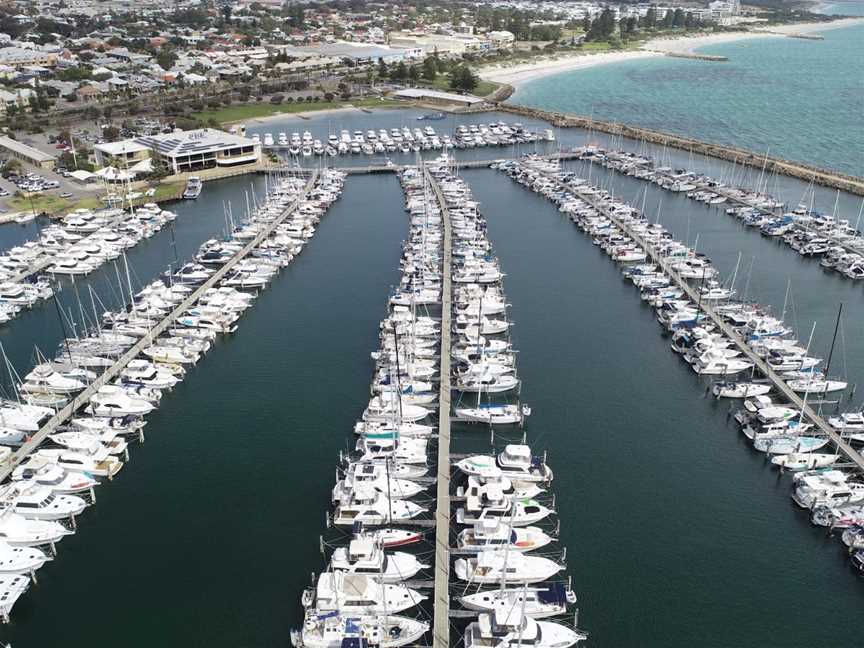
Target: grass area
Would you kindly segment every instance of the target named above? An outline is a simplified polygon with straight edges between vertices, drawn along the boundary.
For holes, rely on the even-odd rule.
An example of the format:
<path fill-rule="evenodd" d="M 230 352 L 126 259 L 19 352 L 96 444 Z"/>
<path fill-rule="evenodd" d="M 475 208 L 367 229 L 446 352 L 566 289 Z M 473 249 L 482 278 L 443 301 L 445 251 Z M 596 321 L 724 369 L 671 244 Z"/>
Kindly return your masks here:
<path fill-rule="evenodd" d="M 344 102 L 340 101 L 297 102 L 278 104 L 272 104 L 268 102 L 254 103 L 226 107 L 214 110 L 193 113 L 193 117 L 203 121 L 214 119 L 221 123 L 229 123 L 242 121 L 279 114 L 285 114 L 343 108 L 351 106 L 358 107 L 390 107 L 400 104 L 391 100 L 384 100 L 377 98 L 366 98 L 353 100 Z"/>
<path fill-rule="evenodd" d="M 439 74 L 433 82 L 422 80 L 418 82 L 418 85 L 446 92 L 453 92 L 449 85 L 449 76 L 445 74 Z M 501 86 L 501 84 L 484 80 L 479 80 L 477 87 L 470 93 L 482 97 L 490 95 Z"/>
<path fill-rule="evenodd" d="M 150 197 L 144 197 L 140 200 L 140 204 L 148 202 L 156 202 L 175 197 L 184 187 L 184 182 L 173 182 L 158 185 L 154 196 Z M 135 204 L 139 204 L 138 200 Z"/>
<path fill-rule="evenodd" d="M 33 194 L 32 201 L 26 196 L 14 197 L 9 201 L 10 211 L 23 212 L 31 212 L 35 210 L 38 214 L 45 213 L 51 215 L 62 214 L 78 209 L 98 209 L 104 207 L 105 203 L 100 199 L 101 193 L 93 194 L 77 199 L 64 199 L 56 195 L 42 194 Z M 144 196 L 134 201 L 135 206 L 150 202 L 156 202 L 176 197 L 183 187 L 184 182 L 174 182 L 157 185 L 154 196 Z"/>
<path fill-rule="evenodd" d="M 8 203 L 11 209 L 21 212 L 49 213 L 50 214 L 69 209 L 73 202 L 55 195 L 45 194 L 34 194 L 29 197 L 27 195 L 17 196 L 10 199 Z"/>

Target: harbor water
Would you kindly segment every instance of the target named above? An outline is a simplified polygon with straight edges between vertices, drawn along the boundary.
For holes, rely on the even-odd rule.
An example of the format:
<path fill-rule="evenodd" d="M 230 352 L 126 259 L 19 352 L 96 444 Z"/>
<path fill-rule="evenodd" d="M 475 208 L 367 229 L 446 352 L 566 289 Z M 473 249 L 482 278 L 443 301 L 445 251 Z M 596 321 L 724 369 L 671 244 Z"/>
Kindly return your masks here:
<path fill-rule="evenodd" d="M 823 41 L 788 38 L 756 38 L 699 48 L 700 53 L 725 56 L 730 60 L 720 63 L 661 57 L 615 63 L 541 78 L 518 87 L 510 101 L 517 104 L 562 111 L 646 127 L 728 145 L 860 176 L 864 175 L 864 131 L 861 127 L 864 91 L 859 65 L 864 57 L 864 23 L 844 28 L 825 30 Z M 863 4 L 849 3 L 850 12 Z"/>
<path fill-rule="evenodd" d="M 535 451 L 548 450 L 574 589 L 580 596 L 580 625 L 592 632 L 588 645 L 600 648 L 858 646 L 854 625 L 864 601 L 864 584 L 849 568 L 840 545 L 791 503 L 789 481 L 758 456 L 727 419 L 729 403 L 703 398 L 706 386 L 670 350 L 651 311 L 603 254 L 546 200 L 525 190 L 501 173 L 484 169 L 463 172 L 489 222 L 489 235 L 504 269 L 525 400 L 535 411 L 528 424 Z M 238 332 L 220 342 L 148 419 L 147 439 L 113 483 L 97 489 L 97 504 L 80 516 L 78 533 L 60 543 L 58 559 L 39 572 L 39 584 L 17 603 L 10 626 L 0 627 L 0 638 L 18 648 L 69 645 L 264 647 L 288 646 L 288 630 L 301 622 L 297 596 L 324 561 L 317 551 L 337 453 L 352 441 L 352 425 L 366 404 L 370 362 L 388 289 L 397 281 L 400 246 L 409 226 L 395 175 L 348 176 L 343 197 L 324 216 L 313 240 L 243 317 Z M 573 169 L 632 201 L 654 215 L 679 238 L 694 243 L 728 274 L 742 255 L 737 288 L 780 312 L 790 284 L 787 317 L 804 340 L 815 320 L 814 354 L 826 357 L 838 304 L 844 302 L 844 327 L 832 366 L 851 383 L 864 384 L 864 293 L 861 286 L 824 272 L 817 263 L 758 235 L 719 210 L 585 163 L 570 163 Z M 252 185 L 262 192 L 263 178 L 245 177 L 207 183 L 199 199 L 166 206 L 179 212 L 175 224 L 128 252 L 134 290 L 225 228 L 222 204 L 230 200 L 236 218 Z M 19 372 L 32 365 L 33 345 L 52 352 L 63 336 L 55 307 L 48 301 L 0 329 L 0 340 Z M 310 130 L 318 138 L 334 128 L 363 129 L 422 124 L 411 111 L 374 111 L 250 125 L 261 132 Z M 107 301 L 120 294 L 111 264 L 75 284 L 83 302 L 89 285 Z M 673 163 L 718 175 L 732 173 L 730 165 L 680 153 L 655 151 Z M 771 177 L 768 188 L 794 204 L 808 191 L 800 181 Z M 574 130 L 556 132 L 559 145 L 614 144 L 611 139 Z M 60 304 L 80 324 L 75 288 L 65 282 Z M 861 199 L 840 194 L 837 212 L 854 221 Z M 459 157 L 492 158 L 513 154 L 510 150 L 457 151 Z M 473 115 L 458 123 L 514 121 L 509 115 Z M 835 193 L 816 189 L 817 207 L 833 210 Z M 2 226 L 0 245 L 9 246 L 19 226 Z M 431 122 L 438 132 L 450 132 L 455 124 L 449 120 Z M 478 431 L 478 449 L 488 440 Z"/>

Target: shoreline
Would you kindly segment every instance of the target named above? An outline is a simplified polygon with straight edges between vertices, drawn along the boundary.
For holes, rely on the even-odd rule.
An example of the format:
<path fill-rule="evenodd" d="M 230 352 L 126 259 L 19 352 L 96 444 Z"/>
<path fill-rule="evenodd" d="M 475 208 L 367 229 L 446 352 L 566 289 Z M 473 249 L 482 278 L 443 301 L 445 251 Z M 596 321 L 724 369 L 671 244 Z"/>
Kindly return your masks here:
<path fill-rule="evenodd" d="M 660 53 L 642 50 L 635 51 L 607 52 L 592 54 L 578 54 L 549 59 L 540 60 L 508 66 L 504 65 L 496 65 L 479 68 L 477 72 L 482 79 L 499 83 L 508 84 L 516 88 L 525 83 L 536 79 L 561 73 L 624 61 L 635 60 L 660 56 Z"/>
<path fill-rule="evenodd" d="M 699 48 L 757 38 L 781 38 L 799 35 L 813 35 L 819 32 L 863 24 L 864 18 L 855 17 L 825 22 L 811 22 L 772 26 L 767 26 L 734 32 L 715 33 L 690 36 L 673 36 L 648 40 L 638 50 L 630 51 L 577 54 L 513 65 L 497 65 L 482 67 L 477 70 L 479 76 L 485 80 L 508 84 L 517 89 L 526 83 L 552 75 L 620 62 L 669 55 L 687 56 L 698 55 Z"/>
<path fill-rule="evenodd" d="M 415 107 L 410 104 L 403 105 L 359 106 L 349 105 L 333 108 L 314 109 L 306 111 L 284 112 L 274 112 L 273 114 L 244 119 L 225 121 L 220 122 L 224 126 L 242 124 L 249 126 L 253 126 L 268 123 L 274 121 L 296 119 L 306 121 L 316 116 L 346 112 L 351 111 L 358 111 L 363 112 L 367 110 L 373 112 L 378 110 L 408 108 Z"/>

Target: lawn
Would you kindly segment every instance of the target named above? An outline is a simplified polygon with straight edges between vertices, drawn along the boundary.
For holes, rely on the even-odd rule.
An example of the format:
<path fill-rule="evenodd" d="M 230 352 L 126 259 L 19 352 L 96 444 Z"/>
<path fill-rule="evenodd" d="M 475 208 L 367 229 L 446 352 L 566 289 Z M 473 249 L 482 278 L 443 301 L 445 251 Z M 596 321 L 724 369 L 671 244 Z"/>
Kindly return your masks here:
<path fill-rule="evenodd" d="M 445 74 L 439 74 L 433 82 L 422 80 L 418 82 L 418 85 L 446 92 L 455 92 L 449 85 L 449 76 Z M 491 94 L 501 86 L 501 84 L 489 81 L 479 80 L 477 87 L 470 93 L 479 96 L 484 97 Z"/>
<path fill-rule="evenodd" d="M 222 124 L 243 121 L 279 114 L 285 114 L 351 107 L 390 107 L 401 104 L 390 100 L 382 100 L 378 98 L 367 98 L 343 102 L 339 101 L 297 102 L 278 104 L 272 104 L 268 102 L 252 103 L 193 113 L 193 117 L 203 121 L 214 119 Z"/>
<path fill-rule="evenodd" d="M 56 195 L 44 194 L 34 194 L 29 197 L 25 194 L 11 198 L 8 203 L 11 208 L 17 211 L 24 212 L 48 213 L 50 214 L 69 209 L 73 203 L 70 200 L 62 198 Z"/>
<path fill-rule="evenodd" d="M 32 201 L 26 195 L 12 198 L 9 202 L 10 209 L 21 212 L 30 212 L 34 210 L 38 213 L 46 213 L 50 215 L 61 214 L 78 209 L 98 209 L 104 207 L 105 203 L 96 195 L 89 195 L 76 200 L 65 199 L 55 195 L 43 194 L 33 194 Z M 183 186 L 183 182 L 175 182 L 158 185 L 154 196 L 144 196 L 134 202 L 136 205 L 173 198 L 177 196 Z"/>

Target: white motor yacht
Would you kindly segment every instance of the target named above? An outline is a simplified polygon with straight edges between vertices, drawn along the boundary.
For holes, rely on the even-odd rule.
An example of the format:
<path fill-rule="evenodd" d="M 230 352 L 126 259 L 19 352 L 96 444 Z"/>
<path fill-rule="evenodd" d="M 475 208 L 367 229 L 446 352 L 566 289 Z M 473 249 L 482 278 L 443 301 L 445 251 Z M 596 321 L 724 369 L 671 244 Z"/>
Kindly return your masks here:
<path fill-rule="evenodd" d="M 833 507 L 864 501 L 864 484 L 848 481 L 849 474 L 839 470 L 830 470 L 804 473 L 799 473 L 795 479 L 795 487 L 792 498 L 800 507 L 812 509 L 818 506 Z"/>
<path fill-rule="evenodd" d="M 44 552 L 37 548 L 31 547 L 13 546 L 4 541 L 0 540 L 0 574 L 4 575 L 17 574 L 29 574 L 40 568 L 50 559 Z"/>
<path fill-rule="evenodd" d="M 771 458 L 772 463 L 786 470 L 791 470 L 795 471 L 804 470 L 811 470 L 829 467 L 838 461 L 838 455 L 834 454 L 820 453 L 794 453 L 792 454 L 776 455 Z"/>
<path fill-rule="evenodd" d="M 499 610 L 507 611 L 516 609 L 521 611 L 525 616 L 536 618 L 544 618 L 563 614 L 567 609 L 567 605 L 576 603 L 576 595 L 571 591 L 566 589 L 564 583 L 552 583 L 514 589 L 507 588 L 479 592 L 458 598 L 461 604 L 471 610 L 490 613 Z"/>
<path fill-rule="evenodd" d="M 77 451 L 60 448 L 40 449 L 36 451 L 35 455 L 55 463 L 65 470 L 95 476 L 113 478 L 123 467 L 123 462 L 111 455 L 108 450 L 96 440 L 89 451 L 84 449 Z"/>
<path fill-rule="evenodd" d="M 505 518 L 482 518 L 475 522 L 472 528 L 462 530 L 457 537 L 457 547 L 462 551 L 478 552 L 499 549 L 505 547 L 515 551 L 525 552 L 542 548 L 552 542 L 552 538 L 541 529 L 537 527 L 514 528 Z"/>
<path fill-rule="evenodd" d="M 335 611 L 353 615 L 398 613 L 411 609 L 427 598 L 419 592 L 402 584 L 384 584 L 366 575 L 334 571 L 320 574 L 315 588 L 309 588 L 304 593 L 302 599 L 305 608 L 313 608 L 320 614 L 326 614 Z"/>
<path fill-rule="evenodd" d="M 383 583 L 395 583 L 410 579 L 423 569 L 428 569 L 428 565 L 422 563 L 412 554 L 401 552 L 386 553 L 380 545 L 371 537 L 361 535 L 352 540 L 347 547 L 340 547 L 335 550 L 331 558 L 330 566 L 332 570 L 355 574 L 363 574 Z"/>
<path fill-rule="evenodd" d="M 292 645 L 296 648 L 345 648 L 345 646 L 368 646 L 372 648 L 397 648 L 415 643 L 430 629 L 428 623 L 397 615 L 360 616 L 334 615 L 319 615 L 313 610 L 308 610 L 302 630 L 291 632 Z"/>
<path fill-rule="evenodd" d="M 144 386 L 156 389 L 169 389 L 175 386 L 179 382 L 179 378 L 170 372 L 157 367 L 154 363 L 141 359 L 136 359 L 131 361 L 121 373 L 122 382 L 127 384 Z"/>
<path fill-rule="evenodd" d="M 362 462 L 349 465 L 344 477 L 338 480 L 332 491 L 332 502 L 338 503 L 344 500 L 349 500 L 357 487 L 369 487 L 392 499 L 407 499 L 417 495 L 425 490 L 423 486 L 407 480 L 396 478 L 391 475 L 387 464 Z"/>
<path fill-rule="evenodd" d="M 475 557 L 460 558 L 455 561 L 455 573 L 460 580 L 480 584 L 497 584 L 502 582 L 513 584 L 535 583 L 549 579 L 564 569 L 564 566 L 549 559 L 500 549 L 480 552 Z"/>
<path fill-rule="evenodd" d="M 530 617 L 522 614 L 519 608 L 496 610 L 492 613 L 482 613 L 477 621 L 469 624 L 465 631 L 464 640 L 464 648 L 568 648 L 587 638 L 585 634 L 577 632 L 561 624 L 544 621 L 537 621 Z"/>
<path fill-rule="evenodd" d="M 73 394 L 83 389 L 88 386 L 81 381 L 73 378 L 68 378 L 55 371 L 43 363 L 32 370 L 24 379 L 24 384 L 20 386 L 21 390 L 34 394 Z"/>
<path fill-rule="evenodd" d="M 97 435 L 81 430 L 67 430 L 49 435 L 49 439 L 55 443 L 69 450 L 93 456 L 105 454 L 115 456 L 123 455 L 128 456 L 128 443 L 114 431 L 107 431 Z"/>
<path fill-rule="evenodd" d="M 93 395 L 90 400 L 91 404 L 90 407 L 94 416 L 105 417 L 142 416 L 149 413 L 155 409 L 153 405 L 144 399 L 133 398 L 121 392 L 105 394 L 99 393 Z"/>
<path fill-rule="evenodd" d="M 838 416 L 833 416 L 828 419 L 829 424 L 840 432 L 847 433 L 852 433 L 859 432 L 864 433 L 864 412 L 848 412 L 843 413 Z"/>
<path fill-rule="evenodd" d="M 52 460 L 34 454 L 29 456 L 13 470 L 11 477 L 12 481 L 32 481 L 39 485 L 50 488 L 53 492 L 69 494 L 88 492 L 100 483 L 87 473 L 67 471 Z"/>
<path fill-rule="evenodd" d="M 13 482 L 0 491 L 0 505 L 10 504 L 15 512 L 28 519 L 45 520 L 58 520 L 73 517 L 83 511 L 87 504 L 83 499 L 75 495 L 53 493 L 50 487 L 41 486 L 32 482 Z"/>
<path fill-rule="evenodd" d="M 64 537 L 75 533 L 58 522 L 54 521 L 27 518 L 16 512 L 10 506 L 0 512 L 0 540 L 12 546 L 32 546 L 49 545 L 58 542 Z"/>
<path fill-rule="evenodd" d="M 485 455 L 474 455 L 461 460 L 457 463 L 457 467 L 466 474 L 484 477 L 496 477 L 503 476 L 515 481 L 524 482 L 548 482 L 553 480 L 553 471 L 542 461 L 535 461 L 528 446 L 522 445 L 509 444 L 497 457 Z"/>
<path fill-rule="evenodd" d="M 43 422 L 48 418 L 53 416 L 54 412 L 51 408 L 38 406 L 21 404 L 13 401 L 0 401 L 0 427 L 5 427 L 28 432 L 34 432 L 39 430 Z"/>
<path fill-rule="evenodd" d="M 415 518 L 426 510 L 415 503 L 403 500 L 388 500 L 385 495 L 373 489 L 356 487 L 349 500 L 340 502 L 334 513 L 333 520 L 334 524 L 344 526 L 353 526 L 357 521 L 369 526 L 379 526 Z"/>

